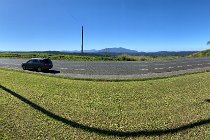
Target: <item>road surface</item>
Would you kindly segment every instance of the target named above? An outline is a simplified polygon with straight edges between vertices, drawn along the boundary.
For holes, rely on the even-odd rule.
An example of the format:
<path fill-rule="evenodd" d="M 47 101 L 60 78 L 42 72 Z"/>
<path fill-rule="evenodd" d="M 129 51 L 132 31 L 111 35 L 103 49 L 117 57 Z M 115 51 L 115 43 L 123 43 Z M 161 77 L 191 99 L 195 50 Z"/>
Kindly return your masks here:
<path fill-rule="evenodd" d="M 60 61 L 54 60 L 53 63 L 54 65 L 53 70 L 55 71 L 49 74 L 54 74 L 64 76 L 68 76 L 76 78 L 93 78 L 102 79 L 106 78 L 111 79 L 128 79 L 132 78 L 136 79 L 141 78 L 152 78 L 156 76 L 158 77 L 162 75 L 165 77 L 165 75 L 175 75 L 187 73 L 194 73 L 194 72 L 210 70 L 210 58 L 196 58 L 192 59 L 169 60 L 159 61 L 137 61 L 115 62 L 78 62 Z M 21 63 L 25 62 L 29 59 L 8 59 L 0 58 L 0 67 L 8 68 L 17 69 L 21 70 Z"/>

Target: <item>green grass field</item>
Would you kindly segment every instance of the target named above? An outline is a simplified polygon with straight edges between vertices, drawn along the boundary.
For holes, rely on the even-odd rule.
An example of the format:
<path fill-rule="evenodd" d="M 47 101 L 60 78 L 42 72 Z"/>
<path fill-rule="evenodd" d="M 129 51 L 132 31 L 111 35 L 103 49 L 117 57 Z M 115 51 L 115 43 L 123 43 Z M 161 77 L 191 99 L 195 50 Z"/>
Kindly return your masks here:
<path fill-rule="evenodd" d="M 210 50 L 208 50 L 210 49 L 206 50 L 193 54 L 187 57 L 192 58 L 206 57 L 210 57 Z"/>
<path fill-rule="evenodd" d="M 0 58 L 38 58 L 49 58 L 53 60 L 58 60 L 75 61 L 147 61 L 164 60 L 173 60 L 181 58 L 183 58 L 184 57 L 172 56 L 159 57 L 143 56 L 131 56 L 127 55 L 111 56 L 92 56 L 82 55 L 58 54 L 40 53 L 10 53 L 0 52 Z"/>
<path fill-rule="evenodd" d="M 210 140 L 210 72 L 175 77 L 162 79 L 141 81 L 113 82 L 91 81 L 75 80 L 59 78 L 15 71 L 10 70 L 0 69 L 0 139 L 28 140 L 37 139 L 67 139 L 71 140 L 90 139 L 96 140 L 105 139 L 109 140 L 120 139 L 191 139 L 202 139 Z"/>

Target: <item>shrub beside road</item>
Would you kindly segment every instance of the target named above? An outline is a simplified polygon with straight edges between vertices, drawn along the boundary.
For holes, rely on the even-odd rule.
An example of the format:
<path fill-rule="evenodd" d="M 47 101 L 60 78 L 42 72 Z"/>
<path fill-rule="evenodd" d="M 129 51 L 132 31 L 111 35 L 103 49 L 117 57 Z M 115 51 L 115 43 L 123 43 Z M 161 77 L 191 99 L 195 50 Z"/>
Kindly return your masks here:
<path fill-rule="evenodd" d="M 49 58 L 53 60 L 59 60 L 76 61 L 145 61 L 162 60 L 173 60 L 181 58 L 183 58 L 184 57 L 172 56 L 159 57 L 145 56 L 130 56 L 125 54 L 125 55 L 114 56 L 110 56 L 88 55 L 83 55 L 77 54 L 79 55 L 61 54 L 57 54 L 39 53 L 6 53 L 0 52 L 0 58 Z"/>
<path fill-rule="evenodd" d="M 0 69 L 0 126 L 0 139 L 92 139 L 114 139 L 118 138 L 122 135 L 130 137 L 130 139 L 152 139 L 156 138 L 165 139 L 210 139 L 210 105 L 209 101 L 210 97 L 210 72 L 182 76 L 163 79 L 140 81 L 118 82 L 111 82 L 76 80 L 67 79 L 14 71 L 10 70 Z"/>

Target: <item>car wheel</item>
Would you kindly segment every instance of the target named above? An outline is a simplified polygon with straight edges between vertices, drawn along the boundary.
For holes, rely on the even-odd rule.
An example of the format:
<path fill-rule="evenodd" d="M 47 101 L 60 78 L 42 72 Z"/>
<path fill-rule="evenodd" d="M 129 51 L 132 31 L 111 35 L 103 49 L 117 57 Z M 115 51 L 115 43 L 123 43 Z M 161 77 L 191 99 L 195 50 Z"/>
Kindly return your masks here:
<path fill-rule="evenodd" d="M 23 70 L 26 70 L 26 66 L 22 66 Z"/>
<path fill-rule="evenodd" d="M 37 69 L 38 72 L 41 72 L 42 70 L 41 66 L 40 68 L 39 66 Z"/>

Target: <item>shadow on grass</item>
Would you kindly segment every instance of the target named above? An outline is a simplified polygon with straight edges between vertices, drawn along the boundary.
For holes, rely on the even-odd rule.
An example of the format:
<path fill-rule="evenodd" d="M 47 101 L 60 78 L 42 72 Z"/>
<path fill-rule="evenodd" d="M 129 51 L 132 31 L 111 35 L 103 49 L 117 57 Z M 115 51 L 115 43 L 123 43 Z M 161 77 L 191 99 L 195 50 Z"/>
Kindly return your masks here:
<path fill-rule="evenodd" d="M 188 124 L 175 128 L 159 130 L 149 130 L 131 131 L 124 131 L 110 130 L 92 127 L 75 122 L 67 119 L 55 114 L 36 104 L 32 102 L 24 97 L 5 87 L 1 85 L 0 84 L 0 88 L 17 98 L 23 102 L 27 104 L 36 110 L 37 110 L 49 117 L 50 117 L 67 125 L 71 126 L 71 127 L 80 129 L 84 131 L 91 132 L 103 135 L 111 136 L 124 137 L 131 137 L 150 136 L 157 136 L 171 134 L 177 133 L 183 131 L 194 128 L 200 126 L 210 124 L 210 118 L 208 119 L 202 120 L 192 123 Z M 210 99 L 207 99 L 206 102 L 210 102 Z"/>
<path fill-rule="evenodd" d="M 210 103 L 210 99 L 206 99 L 205 101 Z"/>
<path fill-rule="evenodd" d="M 45 73 L 56 74 L 60 73 L 60 71 L 54 70 L 49 70 L 47 71 L 43 71 L 43 73 Z"/>
<path fill-rule="evenodd" d="M 43 73 L 56 74 L 60 73 L 60 71 L 54 70 L 46 70 L 44 71 L 40 71 Z M 37 72 L 39 71 L 33 70 L 28 69 L 28 71 L 32 71 Z"/>

